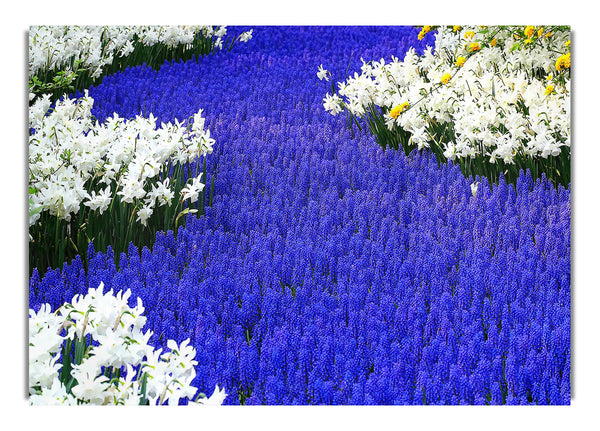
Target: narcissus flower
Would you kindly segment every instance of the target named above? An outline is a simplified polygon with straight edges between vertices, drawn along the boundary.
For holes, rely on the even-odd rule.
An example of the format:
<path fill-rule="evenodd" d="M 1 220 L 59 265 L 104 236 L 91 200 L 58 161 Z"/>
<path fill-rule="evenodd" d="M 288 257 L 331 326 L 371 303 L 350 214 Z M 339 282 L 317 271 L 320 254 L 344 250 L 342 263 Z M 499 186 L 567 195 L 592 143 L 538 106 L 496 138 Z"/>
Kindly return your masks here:
<path fill-rule="evenodd" d="M 197 177 L 192 179 L 192 184 L 189 184 L 181 190 L 180 194 L 181 194 L 183 200 L 189 199 L 191 203 L 197 202 L 200 192 L 204 189 L 205 185 L 201 182 L 202 172 Z"/>
<path fill-rule="evenodd" d="M 565 69 L 570 68 L 571 59 L 571 55 L 572 54 L 568 53 L 560 56 L 556 61 L 555 66 L 558 71 L 562 70 L 560 69 Z"/>
<path fill-rule="evenodd" d="M 463 66 L 466 60 L 465 57 L 461 56 L 460 56 L 456 59 L 456 63 L 455 61 L 456 66 L 461 67 Z"/>
<path fill-rule="evenodd" d="M 479 51 L 481 48 L 478 42 L 474 42 L 470 44 L 469 44 L 468 48 L 469 52 L 472 52 Z"/>
<path fill-rule="evenodd" d="M 216 384 L 212 397 L 206 397 L 200 398 L 197 402 L 197 404 L 202 405 L 222 405 L 223 402 L 227 395 L 224 389 L 219 388 Z M 188 405 L 194 405 L 193 403 Z"/>
<path fill-rule="evenodd" d="M 554 85 L 551 84 L 546 87 L 545 92 L 544 94 L 547 95 L 551 94 L 554 90 Z"/>
<path fill-rule="evenodd" d="M 390 112 L 390 116 L 395 119 L 396 117 L 397 119 L 398 115 L 407 109 L 410 103 L 406 102 L 406 101 L 401 104 L 395 106 Z"/>
<path fill-rule="evenodd" d="M 534 27 L 532 26 L 527 26 L 524 32 L 527 37 L 527 38 L 531 38 L 533 34 L 534 30 Z"/>
<path fill-rule="evenodd" d="M 448 83 L 451 78 L 451 75 L 449 73 L 445 73 L 441 78 L 441 83 L 445 85 L 446 84 Z"/>
<path fill-rule="evenodd" d="M 321 80 L 325 79 L 327 81 L 330 79 L 326 76 L 330 73 L 325 69 L 324 69 L 322 64 L 318 67 L 317 77 Z"/>
<path fill-rule="evenodd" d="M 329 111 L 333 116 L 343 111 L 342 99 L 336 94 L 333 95 L 327 94 L 323 100 L 323 105 L 326 111 Z"/>
<path fill-rule="evenodd" d="M 253 29 L 250 30 L 245 32 L 238 36 L 239 40 L 243 42 L 246 42 L 252 38 Z"/>
<path fill-rule="evenodd" d="M 421 40 L 424 38 L 425 34 L 426 34 L 431 31 L 431 26 L 423 26 L 423 27 L 418 36 L 418 39 Z"/>

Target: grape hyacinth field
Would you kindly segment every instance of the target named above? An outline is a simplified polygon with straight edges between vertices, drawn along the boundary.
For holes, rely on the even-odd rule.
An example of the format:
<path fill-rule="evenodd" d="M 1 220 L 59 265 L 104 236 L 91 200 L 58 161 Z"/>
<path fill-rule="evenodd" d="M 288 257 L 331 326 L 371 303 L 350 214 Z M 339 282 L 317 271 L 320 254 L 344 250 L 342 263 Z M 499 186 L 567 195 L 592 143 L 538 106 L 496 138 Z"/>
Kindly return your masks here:
<path fill-rule="evenodd" d="M 55 88 L 30 95 L 29 395 L 31 404 L 168 404 L 297 405 L 569 405 L 571 401 L 571 219 L 570 156 L 568 96 L 570 57 L 552 58 L 550 80 L 541 56 L 535 74 L 520 74 L 515 88 L 525 95 L 503 105 L 533 114 L 533 101 L 551 101 L 546 125 L 533 126 L 509 112 L 485 122 L 490 131 L 483 139 L 503 141 L 491 150 L 496 165 L 488 165 L 459 145 L 482 130 L 458 131 L 481 106 L 446 122 L 455 124 L 456 144 L 445 146 L 449 135 L 440 135 L 446 108 L 431 101 L 429 122 L 401 120 L 421 93 L 401 90 L 389 100 L 369 97 L 388 88 L 379 83 L 350 90 L 350 80 L 381 79 L 387 72 L 365 66 L 365 62 L 425 56 L 445 29 L 374 26 L 257 26 L 228 28 L 210 53 L 166 60 L 159 65 L 129 64 L 56 97 Z M 423 64 L 409 72 L 446 90 L 475 59 L 478 49 L 467 44 L 469 53 L 455 63 L 456 73 L 439 68 L 427 77 Z M 526 139 L 535 133 L 536 151 L 515 154 L 508 143 Z M 523 27 L 519 31 L 543 47 L 544 29 Z M 418 129 L 441 149 L 415 138 Z M 497 80 L 492 93 L 500 100 L 503 89 Z M 543 81 L 534 97 L 527 89 Z M 486 32 L 480 42 L 496 45 Z M 469 153 L 478 164 L 471 172 Z M 478 37 L 467 32 L 469 44 Z M 433 98 L 437 88 L 424 91 Z M 387 138 L 397 140 L 383 148 Z"/>

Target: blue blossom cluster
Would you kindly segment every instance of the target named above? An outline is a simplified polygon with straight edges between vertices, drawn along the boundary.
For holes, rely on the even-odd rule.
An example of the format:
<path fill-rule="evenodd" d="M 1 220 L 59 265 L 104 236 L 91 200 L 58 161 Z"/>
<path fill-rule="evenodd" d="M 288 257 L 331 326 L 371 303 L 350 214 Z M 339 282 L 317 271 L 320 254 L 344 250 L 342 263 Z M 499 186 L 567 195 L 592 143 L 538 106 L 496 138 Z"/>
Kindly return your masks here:
<path fill-rule="evenodd" d="M 421 50 L 431 39 L 417 40 L 418 29 L 391 27 L 257 27 L 251 43 L 195 61 L 166 64 L 157 72 L 142 66 L 109 77 L 90 91 L 99 120 L 115 111 L 126 117 L 149 111 L 162 121 L 183 120 L 202 107 L 216 143 L 214 153 L 207 160 L 207 182 L 214 178 L 214 199 L 201 217 L 190 216 L 177 232 L 158 232 L 152 249 L 130 246 L 128 252 L 115 257 L 111 249 L 98 251 L 90 244 L 87 269 L 79 259 L 30 278 L 30 308 L 37 309 L 46 301 L 54 308 L 103 281 L 107 289 L 127 290 L 142 299 L 155 347 L 190 337 L 198 362 L 195 386 L 208 393 L 217 384 L 226 389 L 228 404 L 570 404 L 570 191 L 523 173 L 515 185 L 490 185 L 482 178 L 475 192 L 456 165 L 438 165 L 433 155 L 382 150 L 367 133 L 350 133 L 343 117 L 332 117 L 322 108 L 323 83 L 316 78 L 316 67 L 326 61 L 334 75 L 361 68 L 355 59 L 400 56 L 412 45 Z"/>

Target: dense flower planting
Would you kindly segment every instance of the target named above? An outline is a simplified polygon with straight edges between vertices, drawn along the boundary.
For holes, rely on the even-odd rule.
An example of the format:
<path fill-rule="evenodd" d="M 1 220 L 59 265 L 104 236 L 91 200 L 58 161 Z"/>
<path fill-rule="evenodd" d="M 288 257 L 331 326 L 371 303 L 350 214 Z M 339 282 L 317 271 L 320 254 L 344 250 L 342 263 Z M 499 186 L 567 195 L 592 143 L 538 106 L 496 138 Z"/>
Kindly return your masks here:
<path fill-rule="evenodd" d="M 431 153 L 383 152 L 370 134 L 350 132 L 343 116 L 330 116 L 323 108 L 323 84 L 313 72 L 323 63 L 335 77 L 361 69 L 360 57 L 377 58 L 403 55 L 412 45 L 419 54 L 435 39 L 431 33 L 419 38 L 419 29 L 378 27 L 345 28 L 261 27 L 254 29 L 253 44 L 239 46 L 235 55 L 216 54 L 196 61 L 174 62 L 156 71 L 148 67 L 131 68 L 107 78 L 88 91 L 95 101 L 93 112 L 100 122 L 117 112 L 126 119 L 150 111 L 160 121 L 189 118 L 202 106 L 207 126 L 217 143 L 207 162 L 205 182 L 214 181 L 214 198 L 201 217 L 190 216 L 176 232 L 158 232 L 153 247 L 140 249 L 131 244 L 127 253 L 87 249 L 87 272 L 79 258 L 40 277 L 36 269 L 30 280 L 30 308 L 36 311 L 47 302 L 53 309 L 103 282 L 107 289 L 129 290 L 143 301 L 153 346 L 166 348 L 168 340 L 189 340 L 197 355 L 196 377 L 190 384 L 209 394 L 217 384 L 228 394 L 224 404 L 570 404 L 570 187 L 554 186 L 544 177 L 534 181 L 530 173 L 522 173 L 514 185 L 491 185 L 485 177 L 467 181 L 457 165 L 439 165 Z"/>
<path fill-rule="evenodd" d="M 29 73 L 30 101 L 41 93 L 52 95 L 54 99 L 61 96 L 67 90 L 81 89 L 99 81 L 102 76 L 133 66 L 144 64 L 157 68 L 166 60 L 181 58 L 189 59 L 225 48 L 231 49 L 237 41 L 246 42 L 252 38 L 252 29 L 232 38 L 227 36 L 227 26 L 200 26 L 86 26 L 44 25 L 29 27 Z"/>
<path fill-rule="evenodd" d="M 203 189 L 202 173 L 198 173 L 198 160 L 211 153 L 214 142 L 205 128 L 201 109 L 184 122 L 157 124 L 151 113 L 147 119 L 138 115 L 134 119 L 126 120 L 115 114 L 101 123 L 94 120 L 91 111 L 94 100 L 87 96 L 72 100 L 68 98 L 59 101 L 51 108 L 50 96 L 44 95 L 31 106 L 29 113 L 29 206 L 30 264 L 36 267 L 56 266 L 67 260 L 71 260 L 80 250 L 85 251 L 89 240 L 104 247 L 109 243 L 118 250 L 125 250 L 131 240 L 138 242 L 150 233 L 153 239 L 157 226 L 173 230 L 183 214 L 199 210 L 186 205 L 195 203 Z"/>
<path fill-rule="evenodd" d="M 34 405 L 85 404 L 108 405 L 175 405 L 183 398 L 195 399 L 199 404 L 221 404 L 226 395 L 217 385 L 211 398 L 196 393 L 196 388 L 190 385 L 195 376 L 195 349 L 189 345 L 189 338 L 179 345 L 173 340 L 167 341 L 168 351 L 156 350 L 146 342 L 152 336 L 150 331 L 142 331 L 146 320 L 142 303 L 138 297 L 136 306 L 132 308 L 127 304 L 132 291 L 121 291 L 114 295 L 112 290 L 105 293 L 102 281 L 97 289 L 90 288 L 86 295 L 75 295 L 72 301 L 63 304 L 53 313 L 48 304 L 44 304 L 37 313 L 30 309 L 29 336 L 29 386 L 30 402 Z"/>
<path fill-rule="evenodd" d="M 543 172 L 549 179 L 566 186 L 570 181 L 570 28 L 566 26 L 511 27 L 499 26 L 439 26 L 436 32 L 435 47 L 429 47 L 421 57 L 411 49 L 402 57 L 364 62 L 360 72 L 333 87 L 333 95 L 327 93 L 323 104 L 334 116 L 346 109 L 352 117 L 364 120 L 383 148 L 402 146 L 408 154 L 413 148 L 430 148 L 440 161 L 456 160 L 467 175 L 478 174 L 496 180 L 502 171 L 514 182 L 521 169 L 529 169 L 537 179 Z M 317 74 L 320 79 L 328 79 L 326 70 L 320 65 Z M 431 26 L 423 26 L 419 38 L 431 31 Z"/>

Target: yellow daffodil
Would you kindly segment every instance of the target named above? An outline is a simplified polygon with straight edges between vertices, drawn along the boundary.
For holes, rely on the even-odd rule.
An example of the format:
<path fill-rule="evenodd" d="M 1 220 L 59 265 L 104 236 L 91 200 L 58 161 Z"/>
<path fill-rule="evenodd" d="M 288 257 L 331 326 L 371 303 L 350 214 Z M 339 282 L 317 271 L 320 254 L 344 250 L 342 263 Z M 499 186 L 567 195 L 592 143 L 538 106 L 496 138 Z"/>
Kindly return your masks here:
<path fill-rule="evenodd" d="M 524 32 L 527 37 L 527 38 L 531 38 L 533 34 L 534 30 L 534 27 L 532 26 L 527 26 Z"/>
<path fill-rule="evenodd" d="M 464 38 L 467 39 L 471 39 L 475 36 L 475 32 L 473 31 L 466 31 L 464 34 Z"/>
<path fill-rule="evenodd" d="M 469 44 L 468 48 L 469 52 L 472 52 L 479 51 L 481 48 L 478 42 L 474 42 L 470 44 Z"/>
<path fill-rule="evenodd" d="M 497 41 L 495 38 L 490 41 L 490 45 L 493 47 L 495 47 L 497 43 Z"/>
<path fill-rule="evenodd" d="M 455 32 L 455 33 L 459 31 L 461 28 L 461 26 L 459 25 L 454 25 L 453 28 L 453 32 Z"/>
<path fill-rule="evenodd" d="M 569 40 L 568 39 L 565 43 L 565 46 L 569 47 L 571 45 L 571 41 Z"/>
<path fill-rule="evenodd" d="M 405 110 L 408 108 L 409 104 L 409 103 L 405 101 L 401 104 L 395 106 L 390 112 L 390 116 L 395 119 L 396 118 Z"/>
<path fill-rule="evenodd" d="M 551 94 L 554 90 L 554 85 L 551 84 L 546 87 L 545 92 L 544 94 L 547 95 Z"/>
<path fill-rule="evenodd" d="M 431 26 L 423 26 L 423 27 L 418 36 L 418 39 L 421 40 L 424 38 L 425 34 L 427 34 L 430 30 L 431 32 Z"/>
<path fill-rule="evenodd" d="M 570 68 L 571 60 L 571 55 L 572 54 L 568 53 L 560 56 L 556 61 L 555 66 L 558 71 L 565 69 Z"/>
<path fill-rule="evenodd" d="M 543 27 L 540 27 L 538 30 L 537 34 L 538 38 L 542 36 L 543 34 Z"/>
<path fill-rule="evenodd" d="M 441 83 L 445 85 L 446 84 L 448 83 L 451 78 L 451 75 L 449 73 L 445 73 L 441 78 Z"/>
<path fill-rule="evenodd" d="M 466 58 L 461 56 L 459 56 L 456 60 L 455 64 L 459 67 L 462 67 L 466 61 Z"/>

